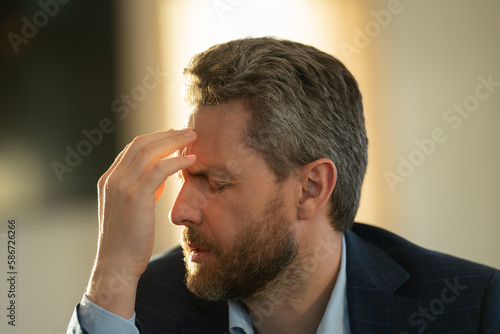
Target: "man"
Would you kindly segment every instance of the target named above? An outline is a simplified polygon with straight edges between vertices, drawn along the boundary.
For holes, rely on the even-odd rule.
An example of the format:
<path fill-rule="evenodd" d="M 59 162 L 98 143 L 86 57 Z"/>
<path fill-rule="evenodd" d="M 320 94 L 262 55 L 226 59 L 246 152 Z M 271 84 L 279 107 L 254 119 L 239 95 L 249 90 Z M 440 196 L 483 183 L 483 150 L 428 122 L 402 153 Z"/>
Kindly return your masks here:
<path fill-rule="evenodd" d="M 361 97 L 356 81 L 338 60 L 310 46 L 271 38 L 249 38 L 217 45 L 194 57 L 186 70 L 188 98 L 194 107 L 187 130 L 169 130 L 138 137 L 126 147 L 99 181 L 99 215 L 100 227 L 97 257 L 86 293 L 74 312 L 68 333 L 276 333 L 500 333 L 500 276 L 497 270 L 420 248 L 386 231 L 354 222 L 367 162 L 367 146 Z M 180 247 L 150 261 L 154 235 L 155 201 L 162 193 L 164 179 L 179 171 L 184 183 L 171 210 L 171 222 L 184 228 Z M 166 158 L 178 150 L 178 156 Z"/>

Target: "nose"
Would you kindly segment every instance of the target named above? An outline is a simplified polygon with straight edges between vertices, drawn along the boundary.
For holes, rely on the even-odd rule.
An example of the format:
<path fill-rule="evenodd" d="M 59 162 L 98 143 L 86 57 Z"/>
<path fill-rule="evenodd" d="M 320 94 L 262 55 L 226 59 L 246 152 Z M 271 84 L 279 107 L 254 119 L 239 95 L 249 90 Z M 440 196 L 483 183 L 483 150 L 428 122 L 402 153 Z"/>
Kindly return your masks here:
<path fill-rule="evenodd" d="M 170 211 L 169 218 L 172 223 L 179 226 L 187 226 L 187 227 L 201 223 L 203 218 L 202 211 L 203 207 L 205 207 L 207 199 L 202 192 L 197 189 L 195 185 L 190 182 L 185 181 L 182 186 Z"/>

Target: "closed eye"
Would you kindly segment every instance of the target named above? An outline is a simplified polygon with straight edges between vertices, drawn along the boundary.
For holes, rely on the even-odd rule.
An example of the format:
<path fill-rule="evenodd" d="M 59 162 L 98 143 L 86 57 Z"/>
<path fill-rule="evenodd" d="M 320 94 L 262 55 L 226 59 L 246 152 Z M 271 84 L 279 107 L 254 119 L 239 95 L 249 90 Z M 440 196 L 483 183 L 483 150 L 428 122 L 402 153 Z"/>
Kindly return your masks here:
<path fill-rule="evenodd" d="M 220 192 L 228 188 L 229 186 L 229 184 L 227 183 L 221 183 L 212 181 L 208 181 L 208 184 L 209 182 L 211 189 L 215 191 Z"/>
<path fill-rule="evenodd" d="M 183 173 L 179 173 L 179 177 L 183 180 L 187 178 L 191 178 L 195 179 L 202 180 L 209 186 L 211 191 L 218 192 L 220 192 L 226 189 L 230 186 L 230 183 L 215 180 L 203 173 L 192 173 L 186 170 L 184 170 L 185 176 Z"/>

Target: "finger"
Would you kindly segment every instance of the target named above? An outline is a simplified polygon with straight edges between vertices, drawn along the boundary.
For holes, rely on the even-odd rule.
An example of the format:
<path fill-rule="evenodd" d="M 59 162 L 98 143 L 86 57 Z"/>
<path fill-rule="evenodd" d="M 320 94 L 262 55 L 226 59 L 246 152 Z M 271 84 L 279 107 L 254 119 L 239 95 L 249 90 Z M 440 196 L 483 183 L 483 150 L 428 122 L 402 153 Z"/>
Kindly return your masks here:
<path fill-rule="evenodd" d="M 159 161 L 152 166 L 147 172 L 141 180 L 141 189 L 143 189 L 145 195 L 153 194 L 169 176 L 179 171 L 180 170 L 188 168 L 194 164 L 197 158 L 193 155 L 189 155 L 187 156 L 177 157 L 173 157 L 168 159 Z"/>
<path fill-rule="evenodd" d="M 174 136 L 157 141 L 142 147 L 136 156 L 129 169 L 131 175 L 135 175 L 136 178 L 140 178 L 156 163 L 162 159 L 169 156 L 176 151 L 193 143 L 197 137 L 193 131 L 189 131 L 181 135 Z"/>
<path fill-rule="evenodd" d="M 122 164 L 123 168 L 128 168 L 132 164 L 136 157 L 143 147 L 161 140 L 182 135 L 193 130 L 190 128 L 186 128 L 181 130 L 175 130 L 161 131 L 149 134 L 138 136 L 130 143 L 125 153 Z"/>
<path fill-rule="evenodd" d="M 115 159 L 111 166 L 108 169 L 101 177 L 98 182 L 98 192 L 102 192 L 104 188 L 103 188 L 109 176 L 114 170 L 116 167 L 121 161 L 126 151 L 130 144 L 128 144 L 118 155 Z"/>
<path fill-rule="evenodd" d="M 114 161 L 108 170 L 105 174 L 108 173 L 108 174 L 112 172 L 121 161 L 125 153 L 129 147 L 130 145 L 130 143 L 124 147 L 124 148 L 118 155 L 115 159 Z"/>
<path fill-rule="evenodd" d="M 98 210 L 100 218 L 102 219 L 103 211 L 104 191 L 107 180 L 110 174 L 114 171 L 116 167 L 121 161 L 126 151 L 130 144 L 128 144 L 117 156 L 112 164 L 108 169 L 101 177 L 98 182 L 98 200 L 99 198 L 98 207 L 99 205 Z"/>

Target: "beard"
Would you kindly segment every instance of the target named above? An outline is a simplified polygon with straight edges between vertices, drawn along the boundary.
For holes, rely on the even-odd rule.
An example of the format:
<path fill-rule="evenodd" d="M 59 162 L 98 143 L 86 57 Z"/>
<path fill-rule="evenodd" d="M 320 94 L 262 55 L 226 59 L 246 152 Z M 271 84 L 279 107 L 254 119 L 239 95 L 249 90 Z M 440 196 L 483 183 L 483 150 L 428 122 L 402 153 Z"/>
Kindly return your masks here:
<path fill-rule="evenodd" d="M 183 230 L 181 242 L 186 266 L 186 285 L 189 290 L 200 298 L 211 301 L 229 300 L 243 301 L 248 299 L 264 289 L 271 283 L 277 279 L 294 260 L 298 253 L 298 245 L 292 226 L 292 222 L 288 220 L 284 212 L 283 199 L 276 193 L 265 207 L 260 218 L 246 220 L 237 225 L 244 226 L 239 229 L 237 234 L 229 244 L 221 245 L 214 240 L 203 235 L 196 229 L 187 227 Z M 190 254 L 192 250 L 186 245 L 195 244 L 201 249 L 210 251 L 213 259 L 204 263 L 198 263 L 190 261 Z"/>

